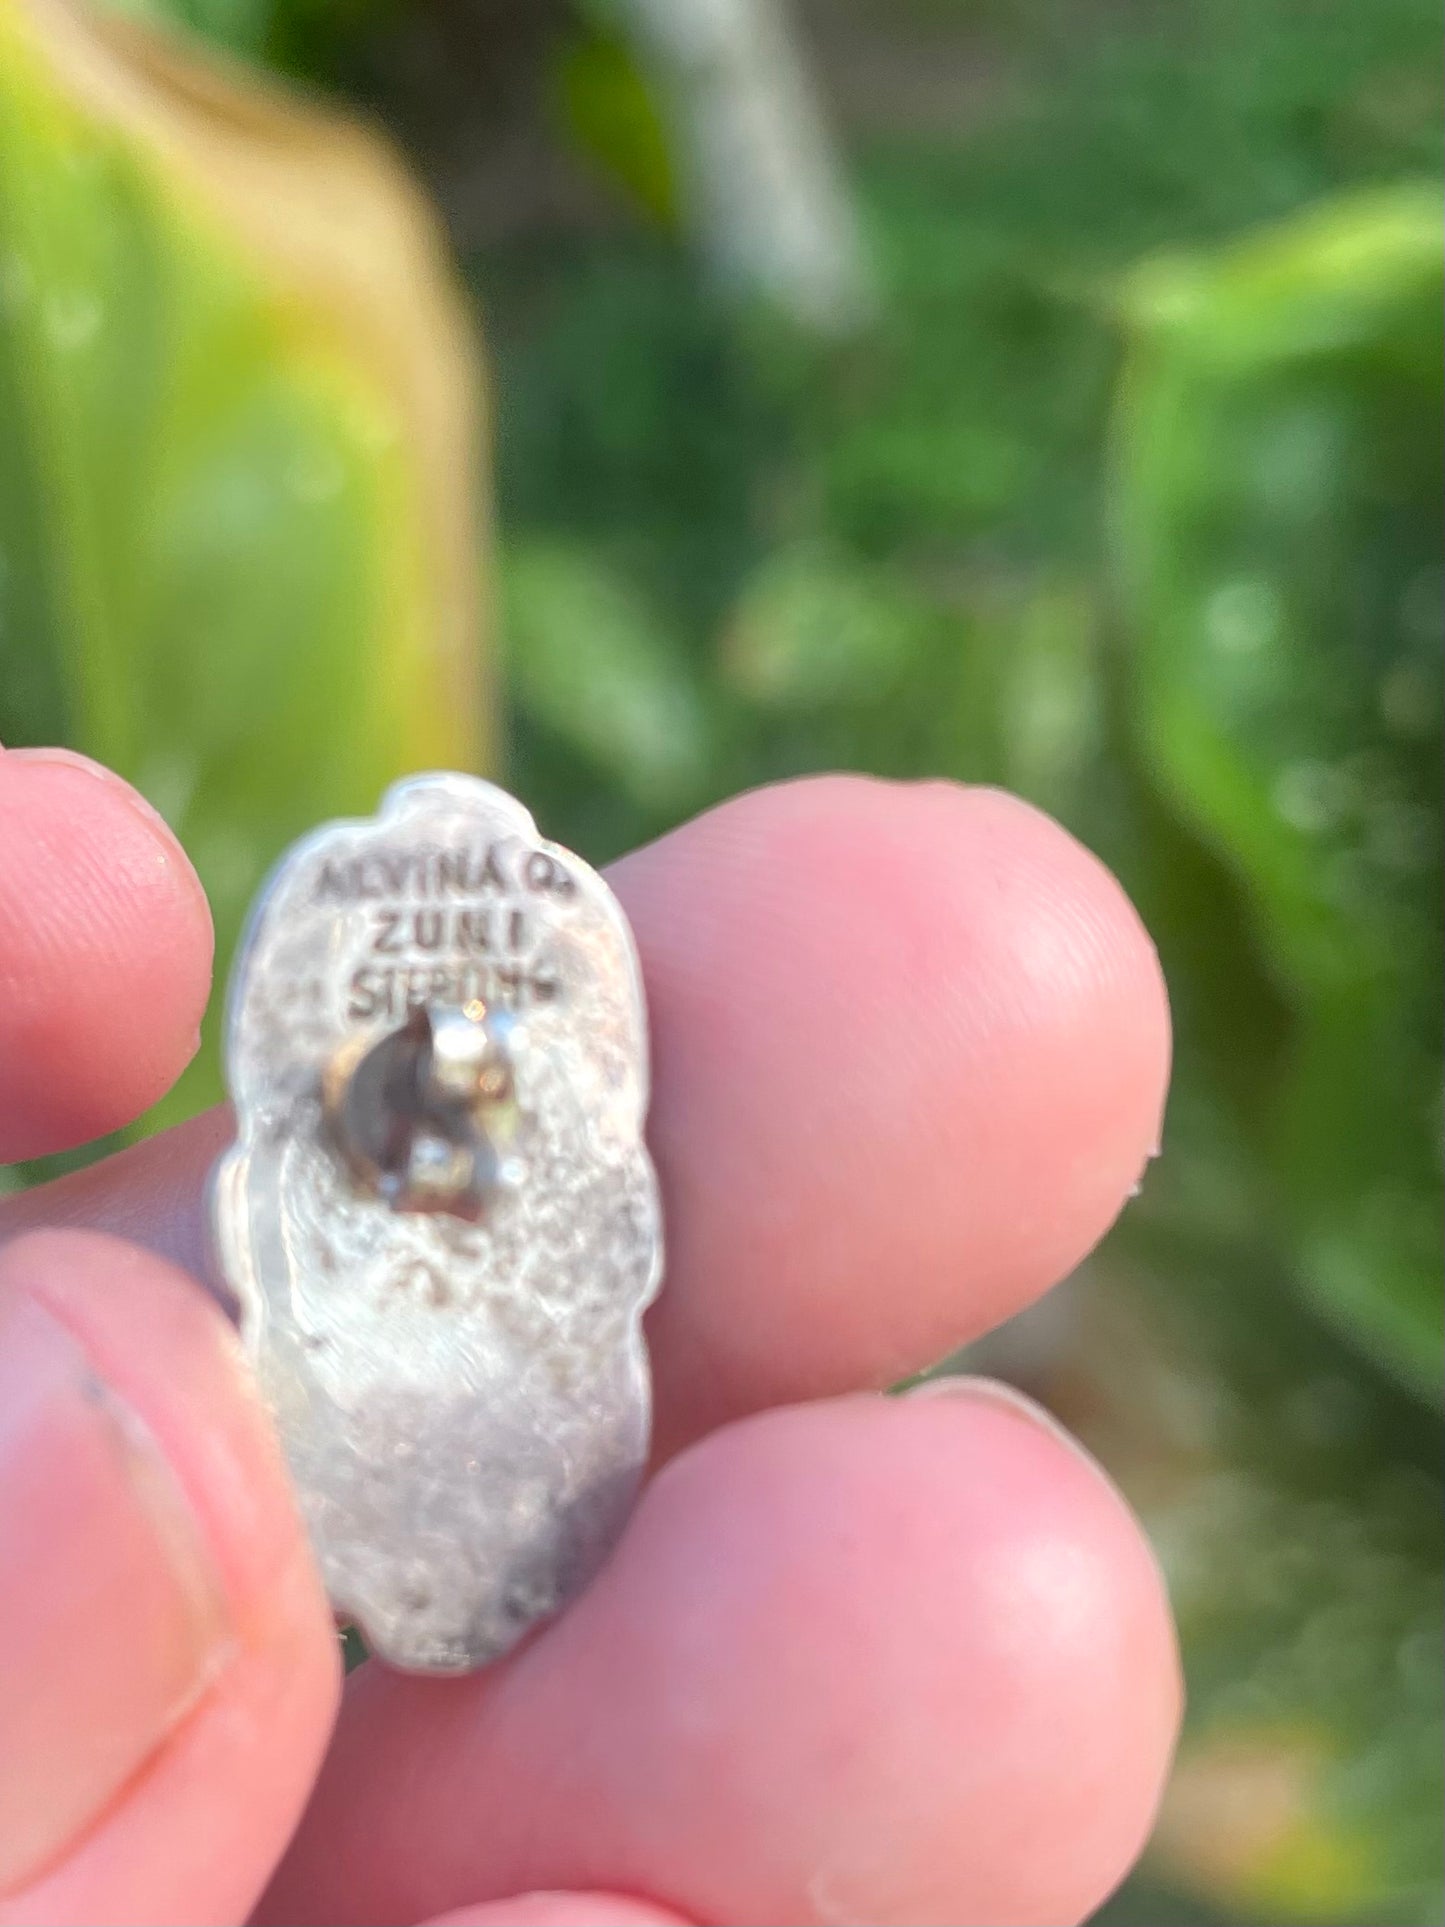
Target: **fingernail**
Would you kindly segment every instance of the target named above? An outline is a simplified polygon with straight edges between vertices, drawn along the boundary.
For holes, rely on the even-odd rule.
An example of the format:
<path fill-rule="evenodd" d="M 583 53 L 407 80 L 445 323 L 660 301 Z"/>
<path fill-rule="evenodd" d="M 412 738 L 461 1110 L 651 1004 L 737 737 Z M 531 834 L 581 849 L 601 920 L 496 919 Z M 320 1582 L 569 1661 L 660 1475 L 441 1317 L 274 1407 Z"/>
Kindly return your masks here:
<path fill-rule="evenodd" d="M 97 1379 L 80 1344 L 44 1306 L 20 1293 L 0 1304 L 0 1894 L 37 1876 L 82 1834 L 157 1750 L 225 1663 L 230 1649 L 223 1590 L 205 1540 L 179 1482 L 143 1422 Z"/>
<path fill-rule="evenodd" d="M 1012 1385 L 993 1378 L 960 1374 L 945 1374 L 918 1382 L 902 1395 L 909 1400 L 944 1398 L 966 1400 L 1005 1411 L 1034 1430 L 1048 1435 L 1069 1448 L 1071 1452 L 1091 1465 L 1096 1463 L 1084 1446 L 1044 1407 Z"/>
<path fill-rule="evenodd" d="M 159 812 L 135 787 L 106 765 L 82 753 L 63 746 L 20 746 L 5 753 L 11 761 L 65 768 L 86 776 L 119 793 L 150 821 L 163 830 L 168 838 L 174 841 L 174 833 Z"/>
<path fill-rule="evenodd" d="M 1072 1458 L 1113 1493 L 1118 1504 L 1128 1512 L 1128 1505 L 1108 1469 L 1049 1411 L 1012 1385 L 992 1378 L 947 1374 L 917 1383 L 902 1395 L 906 1400 L 919 1399 L 956 1400 L 995 1409 L 1026 1425 L 1036 1436 L 1045 1437 L 1066 1450 Z M 1145 1538 L 1142 1542 L 1164 1592 L 1168 1591 L 1168 1582 L 1153 1545 Z"/>

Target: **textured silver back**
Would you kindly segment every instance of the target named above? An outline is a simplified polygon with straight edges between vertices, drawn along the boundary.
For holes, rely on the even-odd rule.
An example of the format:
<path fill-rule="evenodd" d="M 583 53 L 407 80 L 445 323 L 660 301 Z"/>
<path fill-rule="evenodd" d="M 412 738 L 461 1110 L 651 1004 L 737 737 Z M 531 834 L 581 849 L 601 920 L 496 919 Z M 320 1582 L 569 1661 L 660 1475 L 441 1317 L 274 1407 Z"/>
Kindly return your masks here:
<path fill-rule="evenodd" d="M 539 838 L 529 812 L 499 788 L 473 777 L 435 773 L 395 785 L 374 819 L 332 823 L 292 847 L 259 897 L 230 985 L 226 1050 L 238 1135 L 213 1176 L 213 1222 L 220 1264 L 241 1305 L 243 1337 L 275 1420 L 331 1598 L 388 1662 L 417 1670 L 463 1670 L 496 1656 L 584 1584 L 620 1532 L 647 1453 L 651 1389 L 639 1318 L 661 1279 L 661 1226 L 655 1176 L 642 1138 L 649 1078 L 640 970 L 626 919 L 605 882 L 575 856 Z M 398 1026 L 417 1003 L 452 1008 L 476 999 L 514 1015 L 515 1104 L 498 1191 L 477 1223 L 443 1212 L 400 1211 L 356 1181 L 328 1134 L 322 1084 L 337 1056 Z"/>

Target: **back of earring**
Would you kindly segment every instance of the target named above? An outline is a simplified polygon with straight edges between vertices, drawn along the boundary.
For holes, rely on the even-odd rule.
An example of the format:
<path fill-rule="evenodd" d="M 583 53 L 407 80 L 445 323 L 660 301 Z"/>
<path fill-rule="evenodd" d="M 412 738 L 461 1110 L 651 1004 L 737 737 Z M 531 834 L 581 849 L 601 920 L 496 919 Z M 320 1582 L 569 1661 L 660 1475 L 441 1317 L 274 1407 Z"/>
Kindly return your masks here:
<path fill-rule="evenodd" d="M 276 1422 L 331 1598 L 385 1661 L 410 1670 L 459 1672 L 494 1658 L 586 1583 L 622 1529 L 647 1455 L 651 1387 L 640 1319 L 662 1276 L 657 1184 L 643 1138 L 648 1086 L 646 1019 L 639 966 L 627 920 L 605 882 L 575 856 L 540 839 L 526 809 L 476 777 L 435 773 L 389 790 L 377 818 L 329 824 L 292 847 L 258 898 L 229 989 L 226 1055 L 238 1137 L 213 1174 L 213 1224 L 220 1266 L 241 1305 L 243 1339 Z"/>

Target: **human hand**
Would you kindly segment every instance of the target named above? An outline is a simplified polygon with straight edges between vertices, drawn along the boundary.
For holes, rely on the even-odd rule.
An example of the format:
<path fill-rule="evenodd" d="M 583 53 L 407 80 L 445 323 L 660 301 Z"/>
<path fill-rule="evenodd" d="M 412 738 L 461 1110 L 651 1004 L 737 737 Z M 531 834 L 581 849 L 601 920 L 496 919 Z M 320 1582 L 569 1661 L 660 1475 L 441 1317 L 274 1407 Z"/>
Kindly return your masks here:
<path fill-rule="evenodd" d="M 205 1273 L 202 1181 L 228 1129 L 217 1112 L 0 1206 L 0 1924 L 66 1922 L 416 1922 L 445 1912 L 455 1927 L 650 1927 L 831 1922 L 1053 1927 L 1085 1917 L 1125 1873 L 1151 1825 L 1181 1697 L 1167 1601 L 1140 1529 L 1094 1464 L 1026 1401 L 974 1380 L 894 1400 L 877 1393 L 1026 1305 L 1082 1259 L 1116 1215 L 1156 1142 L 1169 1061 L 1167 1005 L 1153 950 L 1113 879 L 1048 819 L 997 792 L 826 777 L 740 797 L 617 865 L 610 876 L 637 932 L 652 1010 L 655 1086 L 649 1133 L 663 1185 L 669 1269 L 648 1323 L 657 1393 L 657 1470 L 614 1557 L 586 1594 L 503 1663 L 465 1680 L 419 1680 L 366 1664 L 340 1688 L 337 1641 L 271 1435 L 224 1317 L 187 1274 Z M 0 754 L 0 1160 L 49 1152 L 125 1123 L 166 1089 L 192 1050 L 210 982 L 211 926 L 199 884 L 171 834 L 119 779 L 54 751 Z"/>

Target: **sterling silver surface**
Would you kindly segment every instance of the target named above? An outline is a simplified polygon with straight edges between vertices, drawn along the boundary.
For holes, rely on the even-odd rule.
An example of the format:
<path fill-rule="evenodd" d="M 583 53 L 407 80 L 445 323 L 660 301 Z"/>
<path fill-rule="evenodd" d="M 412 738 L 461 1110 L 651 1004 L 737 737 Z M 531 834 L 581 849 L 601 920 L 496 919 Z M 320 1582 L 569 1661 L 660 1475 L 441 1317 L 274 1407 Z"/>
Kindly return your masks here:
<path fill-rule="evenodd" d="M 433 773 L 394 786 L 374 819 L 331 823 L 292 847 L 259 897 L 230 983 L 226 1051 L 238 1136 L 213 1175 L 213 1223 L 221 1268 L 240 1301 L 243 1338 L 279 1431 L 331 1598 L 389 1663 L 415 1670 L 465 1670 L 496 1656 L 585 1584 L 621 1530 L 648 1447 L 651 1385 L 639 1318 L 661 1279 L 661 1228 L 655 1176 L 642 1138 L 648 1083 L 646 1013 L 632 935 L 611 890 L 576 856 L 539 838 L 529 812 L 499 788 L 469 776 Z"/>

